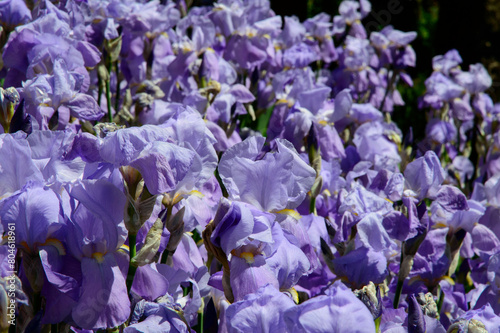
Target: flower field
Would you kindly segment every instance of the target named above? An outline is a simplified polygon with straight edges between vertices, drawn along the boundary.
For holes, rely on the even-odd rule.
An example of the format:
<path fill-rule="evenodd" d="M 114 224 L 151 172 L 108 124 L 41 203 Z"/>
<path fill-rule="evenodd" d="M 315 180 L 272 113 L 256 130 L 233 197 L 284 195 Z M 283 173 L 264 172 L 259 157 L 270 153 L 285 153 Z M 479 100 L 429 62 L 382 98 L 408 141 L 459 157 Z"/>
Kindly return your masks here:
<path fill-rule="evenodd" d="M 344 333 L 353 332 L 500 333 L 500 106 L 490 92 L 495 83 L 483 63 L 466 65 L 456 48 L 434 56 L 421 90 L 415 88 L 413 73 L 418 56 L 412 45 L 418 33 L 401 31 L 391 25 L 381 27 L 368 19 L 373 7 L 368 0 L 343 0 L 334 16 L 323 12 L 303 20 L 273 12 L 270 0 L 168 1 L 98 0 L 2 0 L 0 4 L 0 232 L 0 333 L 29 332 L 194 332 Z"/>

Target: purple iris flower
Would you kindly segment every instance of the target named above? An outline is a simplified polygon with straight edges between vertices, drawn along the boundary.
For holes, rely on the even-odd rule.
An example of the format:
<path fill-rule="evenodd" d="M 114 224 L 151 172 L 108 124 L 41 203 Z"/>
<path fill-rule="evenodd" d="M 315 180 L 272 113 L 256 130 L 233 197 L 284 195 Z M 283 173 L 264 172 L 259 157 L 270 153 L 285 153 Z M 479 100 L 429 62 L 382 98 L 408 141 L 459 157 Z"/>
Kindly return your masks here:
<path fill-rule="evenodd" d="M 450 264 L 450 260 L 446 254 L 446 236 L 448 232 L 448 228 L 442 228 L 438 229 L 434 229 L 428 232 L 425 239 L 421 244 L 417 253 L 414 258 L 413 267 L 410 276 L 417 276 L 429 287 L 436 286 L 442 276 L 446 275 Z"/>
<path fill-rule="evenodd" d="M 165 122 L 162 127 L 150 125 L 119 130 L 110 133 L 102 139 L 87 136 L 83 134 L 76 138 L 70 156 L 80 156 L 93 162 L 103 161 L 116 166 L 130 165 L 140 171 L 150 192 L 154 194 L 169 192 L 175 189 L 181 194 L 185 194 L 203 185 L 212 175 L 217 159 L 213 145 L 214 139 L 197 112 L 191 109 L 192 111 L 180 112 Z"/>
<path fill-rule="evenodd" d="M 492 80 L 487 71 L 485 67 L 481 64 L 470 65 L 468 72 L 462 72 L 458 73 L 455 77 L 456 82 L 467 89 L 468 92 L 472 94 L 483 92 L 491 86 Z"/>
<path fill-rule="evenodd" d="M 295 209 L 304 199 L 307 192 L 313 184 L 315 176 L 315 171 L 301 159 L 291 144 L 285 140 L 277 139 L 274 149 L 262 156 L 262 149 L 266 139 L 262 137 L 251 137 L 233 146 L 225 152 L 218 166 L 220 175 L 231 199 L 247 202 L 264 211 L 275 212 L 285 209 Z M 275 170 L 277 173 L 269 173 L 269 170 Z"/>
<path fill-rule="evenodd" d="M 433 223 L 450 227 L 451 231 L 455 232 L 461 229 L 471 233 L 474 227 L 475 223 L 481 219 L 485 213 L 485 207 L 478 202 L 473 200 L 467 200 L 466 202 L 468 209 L 459 210 L 449 209 L 451 203 L 446 201 L 445 205 L 448 209 L 445 208 L 435 200 L 431 206 L 430 211 L 432 212 L 431 219 Z M 454 202 L 460 202 L 459 200 Z"/>
<path fill-rule="evenodd" d="M 485 262 L 491 255 L 495 254 L 500 246 L 500 240 L 497 234 L 494 233 L 491 229 L 486 226 L 482 224 L 476 224 L 471 232 L 472 240 L 472 245 L 475 253 L 481 257 Z"/>
<path fill-rule="evenodd" d="M 381 169 L 377 174 L 371 183 L 369 189 L 380 196 L 385 197 L 392 201 L 397 201 L 401 200 L 404 188 L 404 176 L 400 173 L 393 173 L 385 169 Z"/>
<path fill-rule="evenodd" d="M 333 101 L 326 99 L 330 92 L 330 88 L 326 87 L 319 87 L 300 93 L 297 97 L 297 104 L 285 120 L 284 126 L 283 137 L 291 141 L 297 149 L 301 149 L 305 138 L 312 132 L 321 152 L 322 157 L 328 161 L 337 158 L 344 158 L 345 154 L 343 144 L 334 125 L 335 122 L 345 117 L 348 113 L 352 105 L 352 98 L 348 89 L 343 90 L 339 92 Z"/>
<path fill-rule="evenodd" d="M 374 251 L 370 248 L 364 247 L 360 247 L 344 255 L 333 260 L 334 273 L 343 280 L 347 284 L 353 288 L 359 289 L 371 282 L 376 283 L 374 284 L 382 283 L 389 273 L 387 269 L 387 260 L 383 253 Z"/>
<path fill-rule="evenodd" d="M 356 185 L 351 192 L 342 199 L 339 209 L 339 214 L 349 213 L 353 215 L 358 222 L 362 218 L 371 213 L 376 213 L 383 215 L 393 211 L 392 203 L 367 190 L 362 185 Z"/>
<path fill-rule="evenodd" d="M 389 258 L 397 252 L 398 248 L 395 242 L 389 236 L 384 227 L 382 222 L 383 218 L 379 214 L 373 213 L 369 213 L 356 224 L 357 231 L 356 238 L 356 242 L 362 246 L 364 246 L 378 252 L 383 252 L 385 256 Z"/>
<path fill-rule="evenodd" d="M 227 332 L 245 332 L 249 333 L 258 330 L 261 332 L 287 332 L 286 325 L 284 319 L 284 315 L 287 310 L 292 309 L 295 305 L 291 298 L 282 293 L 271 285 L 266 285 L 257 290 L 256 292 L 245 296 L 243 300 L 231 304 L 225 311 L 226 318 Z"/>
<path fill-rule="evenodd" d="M 427 151 L 424 156 L 417 159 L 407 165 L 404 174 L 407 186 L 407 190 L 405 190 L 405 195 L 411 196 L 417 198 L 419 201 L 425 198 L 435 198 L 440 188 L 441 184 L 445 178 L 446 174 L 442 167 L 439 159 L 433 151 Z"/>
<path fill-rule="evenodd" d="M 116 166 L 127 165 L 131 165 L 140 171 L 144 178 L 147 186 L 152 195 L 173 190 L 177 184 L 187 173 L 193 161 L 194 153 L 188 149 L 180 147 L 168 141 L 169 133 L 164 129 L 154 126 L 145 126 L 138 128 L 123 129 L 109 134 L 102 140 L 95 138 L 96 144 L 96 149 L 100 160 L 110 163 Z M 72 149 L 80 149 L 80 144 L 77 138 Z M 87 157 L 89 152 L 83 152 Z M 150 168 L 153 164 L 157 168 Z M 93 150 L 92 154 L 96 154 Z"/>
<path fill-rule="evenodd" d="M 286 290 L 292 288 L 298 281 L 301 277 L 308 274 L 311 267 L 311 263 L 309 259 L 301 249 L 296 238 L 286 230 L 281 228 L 282 227 L 277 222 L 273 226 L 273 238 L 274 242 L 273 246 L 276 250 L 272 256 L 266 258 L 267 263 L 275 273 L 279 282 L 280 290 Z"/>
<path fill-rule="evenodd" d="M 457 50 L 454 49 L 449 51 L 444 55 L 439 55 L 434 57 L 432 63 L 433 70 L 442 72 L 443 74 L 448 75 L 454 71 L 458 70 L 458 66 L 462 63 L 462 59 L 459 54 Z"/>
<path fill-rule="evenodd" d="M 229 202 L 226 198 L 222 198 L 214 220 L 215 229 L 211 236 L 211 242 L 222 249 L 228 255 L 233 251 L 245 245 L 254 244 L 260 248 L 259 253 L 264 250 L 265 244 L 273 242 L 271 228 L 274 221 L 274 216 L 269 213 L 260 211 L 251 205 L 239 202 Z M 268 256 L 272 253 L 266 253 Z"/>
<path fill-rule="evenodd" d="M 435 72 L 425 81 L 427 91 L 423 98 L 424 105 L 428 105 L 436 109 L 442 108 L 444 102 L 448 102 L 452 101 L 456 98 L 460 97 L 465 93 L 464 88 L 456 83 L 451 79 L 440 72 Z"/>
<path fill-rule="evenodd" d="M 18 132 L 15 134 L 0 134 L 0 156 L 9 156 L 9 158 L 2 158 L 0 161 L 0 167 L 2 171 L 0 173 L 0 182 L 2 185 L 0 188 L 0 199 L 4 198 L 17 191 L 22 189 L 25 184 L 29 181 L 36 182 L 43 182 L 43 176 L 39 169 L 32 159 L 29 144 L 25 138 L 24 133 Z"/>
<path fill-rule="evenodd" d="M 356 124 L 362 124 L 366 122 L 379 122 L 383 121 L 383 114 L 372 105 L 368 103 L 362 104 L 355 103 L 352 106 L 351 112 L 349 114 L 349 118 L 353 120 Z"/>
<path fill-rule="evenodd" d="M 226 84 L 221 84 L 221 90 L 214 99 L 213 103 L 209 107 L 207 111 L 207 118 L 213 122 L 221 121 L 225 123 L 230 123 L 233 117 L 239 114 L 245 114 L 247 113 L 242 104 L 252 102 L 256 99 L 251 92 L 244 86 L 240 84 L 234 84 L 230 86 Z M 233 115 L 231 112 L 232 108 L 236 110 Z"/>
<path fill-rule="evenodd" d="M 232 288 L 235 301 L 240 301 L 247 295 L 255 292 L 260 288 L 266 285 L 270 284 L 277 289 L 279 288 L 279 282 L 275 274 L 267 263 L 265 257 L 261 254 L 259 249 L 252 245 L 246 245 L 235 251 L 234 250 L 230 262 L 230 283 Z"/>
<path fill-rule="evenodd" d="M 2 202 L 0 207 L 0 215 L 4 229 L 8 230 L 8 223 L 15 223 L 16 227 L 16 243 L 30 253 L 46 243 L 51 238 L 56 237 L 55 241 L 59 243 L 62 240 L 57 240 L 57 233 L 65 224 L 63 218 L 60 214 L 60 202 L 58 196 L 50 189 L 45 189 L 38 183 L 29 182 L 19 191 Z"/>
<path fill-rule="evenodd" d="M 171 296 L 167 295 L 164 302 L 163 300 L 157 303 L 150 302 L 143 300 L 136 304 L 131 319 L 131 325 L 125 328 L 124 332 L 129 333 L 144 333 L 149 332 L 153 333 L 168 332 L 186 333 L 191 331 L 186 325 L 186 324 L 176 311 L 179 311 L 179 306 L 174 303 Z"/>
<path fill-rule="evenodd" d="M 339 16 L 335 16 L 333 20 L 334 26 L 337 28 L 334 30 L 335 34 L 343 34 L 347 26 L 351 28 L 348 32 L 352 36 L 360 38 L 366 38 L 366 31 L 361 23 L 361 20 L 368 15 L 371 10 L 371 6 L 370 2 L 365 0 L 356 1 L 352 1 L 342 1 L 339 7 Z"/>
<path fill-rule="evenodd" d="M 407 329 L 403 325 L 407 316 L 405 309 L 401 307 L 397 309 L 393 309 L 389 307 L 383 310 L 381 318 L 381 322 L 380 327 L 381 332 L 400 333 L 406 333 Z"/>
<path fill-rule="evenodd" d="M 73 72 L 69 72 L 65 61 L 61 58 L 54 59 L 53 75 L 39 75 L 32 80 L 25 82 L 24 87 L 24 93 L 26 100 L 26 106 L 27 112 L 33 115 L 42 129 L 48 129 L 51 118 L 57 113 L 58 129 L 63 129 L 70 123 L 70 117 L 74 117 L 83 120 L 99 120 L 104 114 L 93 97 L 80 92 L 83 78 L 79 73 Z"/>
<path fill-rule="evenodd" d="M 224 59 L 235 62 L 240 67 L 249 70 L 253 69 L 258 66 L 263 64 L 269 58 L 274 58 L 275 54 L 274 47 L 269 39 L 265 37 L 263 33 L 259 33 L 256 29 L 248 27 L 246 33 L 240 34 L 235 34 L 228 40 L 224 54 Z"/>
<path fill-rule="evenodd" d="M 72 182 L 80 178 L 84 172 L 85 163 L 79 158 L 72 160 L 66 160 L 65 157 L 73 142 L 75 135 L 70 129 L 63 131 L 33 131 L 27 139 L 30 146 L 32 159 L 42 173 L 46 183 L 51 185 L 54 189 L 67 183 Z"/>
<path fill-rule="evenodd" d="M 299 21 L 297 17 L 294 16 L 290 17 L 284 17 L 284 28 L 282 32 L 281 37 L 287 47 L 290 47 L 297 44 L 301 42 L 306 33 L 306 29 Z"/>
<path fill-rule="evenodd" d="M 453 123 L 448 121 L 445 121 L 437 119 L 432 119 L 427 123 L 426 130 L 426 135 L 433 143 L 442 144 L 455 141 L 457 137 L 457 130 Z"/>
<path fill-rule="evenodd" d="M 283 65 L 287 67 L 296 68 L 300 68 L 308 66 L 312 62 L 319 60 L 319 56 L 314 48 L 304 43 L 299 43 L 301 44 L 296 44 L 284 51 L 283 58 Z"/>
<path fill-rule="evenodd" d="M 480 332 L 494 332 L 500 330 L 500 317 L 493 310 L 491 304 L 486 304 L 480 308 L 468 311 L 464 313 L 457 319 L 456 319 L 452 325 L 452 327 L 459 330 L 461 329 L 465 331 L 473 331 L 474 329 Z"/>
<path fill-rule="evenodd" d="M 292 332 L 327 332 L 331 333 L 336 332 L 375 332 L 375 326 L 372 315 L 366 306 L 344 285 L 340 281 L 336 281 L 332 286 L 325 291 L 325 295 L 321 296 L 317 296 L 287 310 L 285 314 L 285 320 L 288 330 Z"/>
<path fill-rule="evenodd" d="M 71 213 L 68 236 L 68 246 L 71 253 L 81 261 L 82 280 L 80 290 L 80 296 L 72 311 L 72 318 L 77 325 L 84 328 L 93 329 L 118 326 L 127 320 L 130 314 L 130 303 L 127 293 L 124 273 L 127 261 L 123 261 L 119 250 L 124 243 L 127 234 L 123 219 L 126 201 L 124 194 L 112 184 L 103 180 L 86 180 L 74 186 L 70 191 L 70 196 L 79 203 Z"/>
<path fill-rule="evenodd" d="M 52 74 L 55 61 L 59 57 L 63 59 L 67 66 L 67 70 L 80 73 L 86 81 L 86 87 L 88 88 L 89 75 L 85 67 L 94 67 L 100 62 L 101 54 L 95 46 L 85 41 L 75 39 L 71 34 L 71 28 L 68 23 L 59 19 L 55 13 L 50 13 L 24 26 L 13 35 L 6 46 L 3 55 L 4 64 L 9 68 L 6 79 L 7 86 L 20 86 L 21 81 L 25 78 L 33 78 L 38 74 Z"/>
<path fill-rule="evenodd" d="M 306 20 L 303 24 L 305 31 L 308 36 L 314 37 L 314 39 L 308 38 L 306 41 L 316 49 L 318 54 L 325 63 L 330 63 L 338 59 L 338 52 L 334 45 L 333 34 L 337 33 L 339 29 L 336 29 L 336 26 L 332 25 L 331 17 L 325 13 L 320 13 L 314 17 Z M 341 29 L 345 29 L 344 25 Z M 285 25 L 285 31 L 287 28 Z"/>
<path fill-rule="evenodd" d="M 398 142 L 402 136 L 401 131 L 393 124 L 389 124 L 381 122 L 370 122 L 362 125 L 356 130 L 353 141 L 356 146 L 358 153 L 362 160 L 372 162 L 376 170 L 385 168 L 393 171 L 397 171 L 397 165 L 401 160 L 396 142 Z"/>
<path fill-rule="evenodd" d="M 9 30 L 13 30 L 16 26 L 28 23 L 32 19 L 32 15 L 25 2 L 21 0 L 9 0 L 3 1 L 0 5 L 0 24 Z"/>

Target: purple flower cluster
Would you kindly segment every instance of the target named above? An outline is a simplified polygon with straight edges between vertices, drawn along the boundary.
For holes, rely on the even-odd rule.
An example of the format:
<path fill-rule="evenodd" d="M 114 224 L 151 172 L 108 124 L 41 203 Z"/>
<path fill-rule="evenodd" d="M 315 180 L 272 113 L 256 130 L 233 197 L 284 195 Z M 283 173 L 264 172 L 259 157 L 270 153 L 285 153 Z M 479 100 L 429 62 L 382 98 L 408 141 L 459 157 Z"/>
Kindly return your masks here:
<path fill-rule="evenodd" d="M 413 142 L 412 133 L 404 134 L 390 118 L 398 118 L 397 106 L 405 105 L 399 88 L 414 85 L 406 69 L 415 66 L 416 56 L 411 44 L 417 33 L 399 31 L 390 26 L 368 34 L 361 21 L 372 11 L 368 0 L 344 0 L 335 18 L 323 13 L 301 23 L 297 18 L 276 16 L 268 1 L 220 0 L 210 6 L 189 8 L 185 1 L 84 0 L 38 1 L 7 0 L 0 3 L 0 233 L 0 332 L 7 331 L 15 321 L 17 332 L 387 332 L 500 332 L 500 104 L 495 104 L 486 92 L 493 82 L 481 63 L 462 70 L 460 54 L 454 50 L 433 59 L 433 73 L 425 82 L 426 90 L 418 105 L 429 117 L 423 141 Z M 9 304 L 15 304 L 15 315 L 9 318 Z"/>

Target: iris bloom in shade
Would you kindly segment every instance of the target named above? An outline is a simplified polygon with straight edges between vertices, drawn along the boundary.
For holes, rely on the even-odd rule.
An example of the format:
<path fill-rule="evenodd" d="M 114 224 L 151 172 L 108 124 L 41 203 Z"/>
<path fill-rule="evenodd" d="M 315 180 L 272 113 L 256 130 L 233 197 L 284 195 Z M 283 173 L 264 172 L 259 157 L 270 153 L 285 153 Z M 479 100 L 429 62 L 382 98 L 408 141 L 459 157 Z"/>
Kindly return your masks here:
<path fill-rule="evenodd" d="M 342 1 L 339 7 L 339 16 L 335 16 L 333 20 L 334 24 L 338 29 L 334 30 L 336 34 L 340 34 L 344 33 L 346 26 L 350 27 L 349 34 L 361 38 L 366 38 L 366 31 L 361 23 L 361 19 L 367 16 L 371 10 L 371 5 L 369 1 L 363 0 L 358 1 Z"/>
<path fill-rule="evenodd" d="M 415 197 L 420 201 L 425 198 L 435 199 L 442 183 L 446 176 L 445 172 L 441 165 L 440 161 L 436 154 L 432 151 L 427 151 L 424 156 L 417 159 L 407 165 L 404 174 L 406 182 L 406 186 L 405 195 Z"/>
<path fill-rule="evenodd" d="M 219 173 L 231 199 L 249 203 L 264 211 L 273 212 L 285 209 L 294 209 L 302 202 L 313 183 L 315 178 L 315 171 L 302 160 L 293 147 L 288 141 L 277 139 L 274 149 L 270 152 L 262 156 L 262 149 L 266 139 L 262 137 L 251 137 L 233 146 L 225 152 L 219 164 Z"/>
<path fill-rule="evenodd" d="M 127 320 L 130 313 L 130 302 L 128 297 L 124 274 L 122 270 L 128 261 L 124 261 L 119 248 L 124 244 L 127 234 L 123 220 L 126 199 L 122 191 L 109 182 L 102 180 L 86 180 L 74 186 L 70 192 L 70 196 L 79 203 L 71 214 L 68 236 L 68 247 L 73 256 L 81 260 L 82 282 L 80 289 L 80 296 L 72 311 L 72 318 L 77 325 L 83 328 L 94 329 L 118 326 Z"/>
<path fill-rule="evenodd" d="M 458 69 L 458 65 L 462 63 L 462 59 L 459 54 L 457 50 L 453 49 L 449 51 L 444 55 L 439 55 L 434 57 L 432 61 L 432 66 L 434 71 L 439 71 L 447 75 L 449 75 L 452 70 Z"/>
<path fill-rule="evenodd" d="M 225 311 L 226 318 L 227 332 L 231 333 L 235 332 L 248 333 L 258 332 L 267 333 L 275 332 L 280 333 L 288 332 L 284 320 L 284 313 L 295 306 L 294 302 L 287 296 L 279 291 L 271 285 L 267 285 L 260 288 L 254 293 L 245 296 L 243 300 L 231 304 Z"/>
<path fill-rule="evenodd" d="M 344 285 L 340 281 L 336 281 L 332 286 L 325 291 L 325 295 L 312 298 L 296 306 L 289 309 L 285 312 L 285 320 L 287 327 L 290 332 L 344 333 L 351 332 L 375 332 L 375 326 L 372 315 L 366 306 Z"/>
<path fill-rule="evenodd" d="M 487 69 L 481 64 L 476 64 L 474 65 L 470 65 L 468 72 L 462 72 L 458 73 L 455 77 L 456 82 L 467 89 L 468 92 L 472 94 L 483 92 L 487 89 L 492 85 L 492 80 L 488 73 Z"/>
<path fill-rule="evenodd" d="M 453 123 L 454 122 L 439 120 L 441 119 L 431 119 L 426 126 L 426 135 L 431 142 L 436 144 L 444 144 L 448 142 L 452 142 L 456 139 L 457 135 L 457 130 Z"/>

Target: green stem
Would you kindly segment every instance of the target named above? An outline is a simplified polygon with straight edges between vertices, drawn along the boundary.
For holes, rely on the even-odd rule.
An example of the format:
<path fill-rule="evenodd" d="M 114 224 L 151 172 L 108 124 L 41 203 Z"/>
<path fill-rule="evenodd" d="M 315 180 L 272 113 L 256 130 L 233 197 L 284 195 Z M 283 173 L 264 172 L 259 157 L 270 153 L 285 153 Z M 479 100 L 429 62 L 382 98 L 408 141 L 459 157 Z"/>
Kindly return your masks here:
<path fill-rule="evenodd" d="M 311 214 L 317 215 L 316 204 L 316 197 L 312 195 L 311 196 L 310 205 L 309 209 Z"/>
<path fill-rule="evenodd" d="M 162 218 L 164 221 L 164 228 L 168 227 L 167 226 L 167 224 L 170 219 L 172 214 L 173 204 L 168 204 L 166 212 L 166 215 L 165 219 Z M 166 264 L 169 254 L 170 254 L 168 250 L 165 249 L 165 250 L 161 255 L 160 263 L 162 264 Z"/>
<path fill-rule="evenodd" d="M 307 9 L 308 17 L 312 17 L 313 15 L 314 4 L 314 0 L 308 0 L 307 3 Z"/>
<path fill-rule="evenodd" d="M 438 313 L 439 314 L 441 313 L 441 309 L 443 304 L 445 295 L 442 289 L 440 288 L 439 287 L 440 293 L 440 294 L 437 305 Z"/>
<path fill-rule="evenodd" d="M 134 233 L 129 233 L 129 242 L 130 256 L 129 269 L 128 271 L 126 285 L 127 283 L 127 291 L 130 292 L 131 288 L 137 268 L 132 262 L 132 260 L 136 255 L 136 234 Z"/>
<path fill-rule="evenodd" d="M 397 309 L 399 306 L 399 302 L 401 294 L 404 281 L 405 280 L 402 280 L 398 279 L 398 281 L 393 305 L 394 309 Z"/>
<path fill-rule="evenodd" d="M 98 71 L 98 96 L 97 101 L 99 108 L 101 105 L 102 96 L 103 88 L 103 84 L 101 74 L 100 76 Z"/>
<path fill-rule="evenodd" d="M 226 188 L 225 187 L 219 174 L 218 168 L 216 168 L 214 172 L 216 178 L 220 186 L 222 191 L 223 197 L 227 198 L 228 197 L 228 193 Z"/>
<path fill-rule="evenodd" d="M 391 73 L 391 77 L 388 83 L 387 88 L 384 95 L 383 99 L 379 108 L 380 110 L 386 114 L 388 114 L 388 112 L 383 110 L 385 103 L 389 93 L 392 92 L 393 88 L 394 83 L 395 84 L 398 73 L 399 74 L 395 68 Z"/>
<path fill-rule="evenodd" d="M 162 264 L 166 264 L 169 256 L 170 254 L 171 253 L 167 250 L 165 250 L 162 254 L 160 262 Z"/>
<path fill-rule="evenodd" d="M 115 106 L 115 111 L 118 112 L 120 99 L 120 88 L 119 69 L 119 65 L 117 61 L 115 65 L 116 83 L 116 87 Z"/>
<path fill-rule="evenodd" d="M 375 322 L 376 332 L 379 332 L 380 330 L 381 318 L 383 317 L 379 316 L 376 320 L 375 318 Z"/>
<path fill-rule="evenodd" d="M 469 157 L 470 160 L 473 164 L 474 169 L 473 170 L 473 174 L 469 181 L 470 192 L 473 193 L 472 192 L 474 188 L 474 180 L 476 180 L 479 161 L 479 155 L 476 147 L 478 139 L 478 135 L 479 117 L 475 114 L 473 125 L 472 132 L 473 130 L 471 141 L 471 153 Z"/>
<path fill-rule="evenodd" d="M 34 314 L 36 315 L 41 309 L 42 301 L 42 297 L 40 292 L 35 292 L 33 296 L 33 302 Z"/>
<path fill-rule="evenodd" d="M 204 331 L 204 325 L 203 327 L 204 323 L 203 324 L 204 320 L 204 313 L 203 311 L 199 313 L 198 318 L 198 325 L 199 329 L 198 333 L 203 333 Z"/>
<path fill-rule="evenodd" d="M 110 80 L 110 76 L 107 81 L 106 79 L 105 85 L 106 93 L 107 106 L 108 112 L 108 118 L 109 122 L 112 122 L 113 121 L 111 104 L 111 97 Z M 107 61 L 107 65 L 108 73 L 111 73 L 111 62 L 109 56 L 107 56 L 106 63 Z"/>

